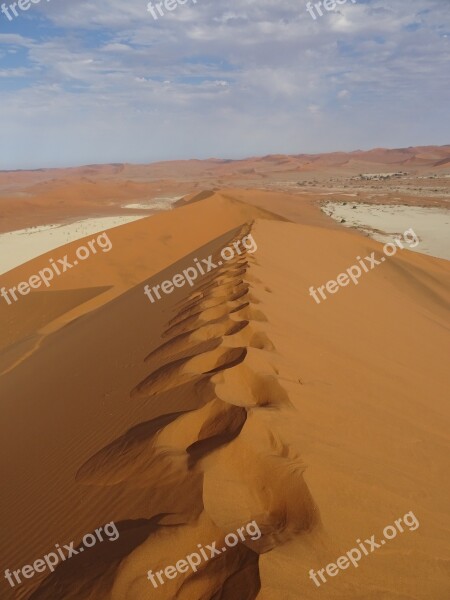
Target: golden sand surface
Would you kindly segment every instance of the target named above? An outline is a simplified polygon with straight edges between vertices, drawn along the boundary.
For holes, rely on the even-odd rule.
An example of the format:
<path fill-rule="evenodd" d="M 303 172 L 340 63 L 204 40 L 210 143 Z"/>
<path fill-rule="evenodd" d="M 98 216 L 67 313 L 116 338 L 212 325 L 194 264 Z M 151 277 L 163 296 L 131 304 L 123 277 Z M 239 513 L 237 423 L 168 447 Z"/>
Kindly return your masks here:
<path fill-rule="evenodd" d="M 61 546 L 113 520 L 121 533 L 118 541 L 101 543 L 61 564 L 53 573 L 38 574 L 13 588 L 3 579 L 0 596 L 8 600 L 219 600 L 447 600 L 450 587 L 449 435 L 448 372 L 449 261 L 402 251 L 318 306 L 307 290 L 334 278 L 355 262 L 355 257 L 381 251 L 382 244 L 338 225 L 321 212 L 313 196 L 300 197 L 287 192 L 230 188 L 186 197 L 177 207 L 111 230 L 112 250 L 96 255 L 53 281 L 51 288 L 35 290 L 11 306 L 1 301 L 0 367 L 2 492 L 0 549 L 1 569 L 19 569 Z M 254 519 L 263 534 L 258 541 L 248 539 L 208 562 L 154 589 L 146 574 L 174 564 L 201 545 L 218 540 Z M 379 539 L 384 528 L 411 510 L 421 525 L 414 531 L 407 530 L 317 588 L 308 572 L 321 569 L 373 534 Z M 142 291 L 180 273 L 198 259 L 212 255 L 217 264 L 221 249 L 251 234 L 258 250 L 244 253 L 152 304 Z M 0 286 L 11 287 L 38 271 L 53 251 L 0 276 Z M 62 249 L 69 255 L 79 244 L 73 241 Z"/>

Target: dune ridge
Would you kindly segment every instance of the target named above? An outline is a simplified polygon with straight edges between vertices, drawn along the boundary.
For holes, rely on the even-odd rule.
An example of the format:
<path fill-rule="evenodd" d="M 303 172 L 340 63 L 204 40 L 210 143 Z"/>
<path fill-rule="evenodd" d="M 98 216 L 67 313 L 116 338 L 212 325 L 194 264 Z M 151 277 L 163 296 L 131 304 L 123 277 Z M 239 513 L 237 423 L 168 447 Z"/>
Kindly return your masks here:
<path fill-rule="evenodd" d="M 162 393 L 183 387 L 183 394 L 192 397 L 195 405 L 190 410 L 167 414 L 137 425 L 94 455 L 79 468 L 76 479 L 79 484 L 100 487 L 126 483 L 131 490 L 152 482 L 155 487 L 150 512 L 159 515 L 153 523 L 150 536 L 124 559 L 109 591 L 110 578 L 103 574 L 104 585 L 91 592 L 89 598 L 105 598 L 105 593 L 113 600 L 151 597 L 153 590 L 146 576 L 148 569 L 156 570 L 177 561 L 195 540 L 223 540 L 225 534 L 255 519 L 264 535 L 259 542 L 248 541 L 200 567 L 198 571 L 178 578 L 175 583 L 168 582 L 157 591 L 161 598 L 217 597 L 233 600 L 239 585 L 240 598 L 255 598 L 259 589 L 258 555 L 291 537 L 297 532 L 311 528 L 318 520 L 317 510 L 303 478 L 304 465 L 277 434 L 258 421 L 258 410 L 282 410 L 290 406 L 288 395 L 277 380 L 277 370 L 269 360 L 275 346 L 259 327 L 267 318 L 256 308 L 258 301 L 252 289 L 251 265 L 258 259 L 243 253 L 204 278 L 196 290 L 177 304 L 174 316 L 168 319 L 162 338 L 167 340 L 145 357 L 145 367 L 149 374 L 130 391 L 130 401 L 159 402 Z M 232 470 L 228 479 L 229 495 L 239 490 L 240 507 L 219 525 L 217 513 L 212 519 L 207 508 L 215 496 L 216 476 L 214 468 L 204 466 L 208 458 L 221 448 L 232 446 L 237 439 L 239 443 L 233 454 L 251 462 L 252 481 L 244 465 Z M 81 598 L 80 591 L 86 588 L 86 581 L 74 582 L 73 575 L 67 580 L 62 572 L 53 574 L 30 598 L 40 600 L 64 590 L 64 598 Z M 273 467 L 276 467 L 275 482 L 281 489 L 289 481 L 290 493 L 278 494 L 276 502 L 266 490 L 274 485 Z M 229 244 L 252 232 L 250 224 L 237 232 Z M 251 421 L 252 437 L 240 441 L 247 422 Z M 245 389 L 234 393 L 241 383 L 245 383 Z M 179 497 L 177 491 L 184 489 L 190 491 Z"/>
<path fill-rule="evenodd" d="M 102 283 L 114 288 L 98 297 L 96 309 L 88 311 L 82 297 L 77 320 L 53 321 L 38 349 L 0 378 L 2 389 L 0 452 L 7 485 L 0 509 L 7 515 L 0 550 L 5 567 L 16 568 L 48 552 L 56 542 L 64 543 L 114 519 L 121 534 L 118 540 L 71 559 L 49 577 L 36 578 L 5 594 L 13 600 L 134 600 L 159 597 L 210 600 L 294 600 L 367 598 L 445 600 L 450 581 L 444 569 L 449 551 L 450 517 L 448 513 L 448 407 L 445 401 L 449 262 L 405 251 L 318 307 L 308 294 L 308 287 L 333 277 L 360 255 L 380 250 L 380 244 L 332 224 L 282 194 L 252 194 L 249 190 L 236 192 L 234 203 L 219 193 L 163 215 L 115 231 L 117 255 L 106 255 Z M 317 589 L 308 577 L 309 568 L 321 568 L 354 545 L 357 538 L 373 533 L 411 509 L 422 523 L 417 531 L 394 539 L 386 549 Z M 243 254 L 159 302 L 151 305 L 142 292 L 146 268 L 149 285 L 174 276 L 197 257 L 213 254 L 250 232 L 259 246 L 254 254 Z M 264 535 L 258 540 L 246 540 L 192 572 L 153 589 L 146 571 L 164 569 L 204 545 L 223 538 L 254 519 Z M 130 241 L 137 231 L 148 252 L 133 276 L 126 260 L 136 256 Z M 89 269 L 66 282 L 80 288 L 94 276 Z M 275 197 L 278 211 L 296 218 L 289 221 L 263 211 Z M 206 232 L 196 218 L 203 211 L 216 218 Z M 161 260 L 167 241 L 168 227 L 178 248 Z"/>

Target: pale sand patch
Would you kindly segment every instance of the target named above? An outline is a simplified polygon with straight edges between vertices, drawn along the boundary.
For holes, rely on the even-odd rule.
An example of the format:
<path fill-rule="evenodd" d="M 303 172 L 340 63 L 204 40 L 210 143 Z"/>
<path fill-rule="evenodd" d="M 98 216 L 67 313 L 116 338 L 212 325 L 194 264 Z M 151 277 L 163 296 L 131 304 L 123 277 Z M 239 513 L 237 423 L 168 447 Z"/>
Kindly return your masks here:
<path fill-rule="evenodd" d="M 409 249 L 416 252 L 450 260 L 450 246 L 448 242 L 450 221 L 450 211 L 433 207 L 429 208 L 398 205 L 378 205 L 328 202 L 323 206 L 322 210 L 334 219 L 340 222 L 345 219 L 343 223 L 346 227 L 355 227 L 369 234 L 372 238 L 384 243 L 392 240 L 412 228 L 420 240 L 420 244 Z"/>
<path fill-rule="evenodd" d="M 0 234 L 0 275 L 22 264 L 47 252 L 79 239 L 143 218 L 145 216 L 116 216 L 112 217 L 92 218 L 64 225 L 51 224 L 43 226 L 28 228 Z"/>
<path fill-rule="evenodd" d="M 146 202 L 133 203 L 124 205 L 123 208 L 131 209 L 148 210 L 170 210 L 177 201 L 184 197 L 182 196 L 177 196 L 175 197 L 158 197 L 153 199 Z"/>

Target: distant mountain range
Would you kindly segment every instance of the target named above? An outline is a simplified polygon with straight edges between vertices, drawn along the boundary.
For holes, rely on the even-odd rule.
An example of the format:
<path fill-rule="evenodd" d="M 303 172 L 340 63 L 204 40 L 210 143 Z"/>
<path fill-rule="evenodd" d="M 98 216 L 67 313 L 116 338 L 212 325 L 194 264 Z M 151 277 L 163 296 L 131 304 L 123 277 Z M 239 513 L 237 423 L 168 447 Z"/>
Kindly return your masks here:
<path fill-rule="evenodd" d="M 213 158 L 200 160 L 195 159 L 187 160 L 158 162 L 147 164 L 131 164 L 127 163 L 97 164 L 68 168 L 55 168 L 28 170 L 0 171 L 0 185 L 17 184 L 31 184 L 54 179 L 68 178 L 107 179 L 115 178 L 146 181 L 160 179 L 235 177 L 249 175 L 262 177 L 279 172 L 298 172 L 337 169 L 354 173 L 367 169 L 381 169 L 387 166 L 391 169 L 414 170 L 426 168 L 440 169 L 450 167 L 450 145 L 444 146 L 423 146 L 395 149 L 376 148 L 368 151 L 338 152 L 315 154 L 282 155 L 278 154 L 234 160 Z"/>

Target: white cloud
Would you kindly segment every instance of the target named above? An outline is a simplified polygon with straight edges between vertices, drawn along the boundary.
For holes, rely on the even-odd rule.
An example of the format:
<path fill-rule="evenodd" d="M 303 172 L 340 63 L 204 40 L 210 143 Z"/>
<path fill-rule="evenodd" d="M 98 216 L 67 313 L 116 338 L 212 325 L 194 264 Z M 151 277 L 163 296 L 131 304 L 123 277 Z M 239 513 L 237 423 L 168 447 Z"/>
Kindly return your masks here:
<path fill-rule="evenodd" d="M 156 21 L 147 13 L 144 0 L 100 0 L 80 0 L 76 2 L 44 3 L 34 8 L 45 13 L 55 29 L 45 34 L 36 26 L 36 38 L 14 33 L 0 34 L 4 62 L 12 50 L 24 57 L 7 67 L 0 62 L 1 83 L 12 82 L 5 88 L 0 127 L 9 138 L 0 160 L 10 166 L 19 159 L 34 165 L 56 162 L 88 162 L 82 157 L 95 154 L 95 160 L 147 160 L 173 156 L 209 156 L 314 151 L 343 147 L 347 149 L 377 145 L 404 145 L 424 143 L 448 143 L 448 121 L 445 117 L 450 97 L 446 75 L 449 65 L 449 41 L 450 3 L 433 0 L 383 0 L 347 4 L 313 22 L 301 0 L 199 0 L 195 5 L 190 1 Z M 39 153 L 34 152 L 30 139 L 35 135 L 42 139 Z M 119 131 L 121 142 L 113 143 Z M 12 81 L 21 81 L 19 89 Z"/>

